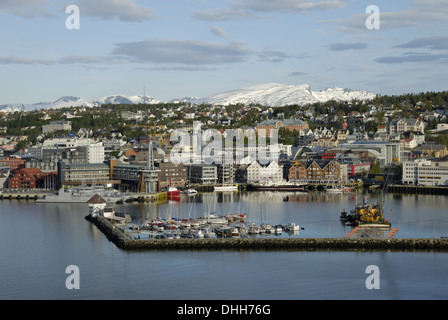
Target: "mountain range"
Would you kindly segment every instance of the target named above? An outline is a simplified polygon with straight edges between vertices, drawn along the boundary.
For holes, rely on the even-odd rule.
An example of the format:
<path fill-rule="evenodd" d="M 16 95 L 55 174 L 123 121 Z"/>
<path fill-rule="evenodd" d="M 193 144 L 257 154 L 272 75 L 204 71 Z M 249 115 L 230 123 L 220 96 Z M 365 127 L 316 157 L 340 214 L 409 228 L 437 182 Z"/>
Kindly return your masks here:
<path fill-rule="evenodd" d="M 376 94 L 361 90 L 356 90 L 333 87 L 324 89 L 320 91 L 313 91 L 309 84 L 299 85 L 290 85 L 274 83 L 264 83 L 226 92 L 220 93 L 203 98 L 191 97 L 187 97 L 172 99 L 165 102 L 172 103 L 186 103 L 199 104 L 206 103 L 214 105 L 225 105 L 241 103 L 244 104 L 257 104 L 273 107 L 291 105 L 304 105 L 313 103 L 324 102 L 331 100 L 344 101 L 350 101 L 354 99 L 363 101 L 370 100 L 376 97 Z M 60 98 L 53 102 L 41 102 L 29 104 L 10 104 L 0 105 L 0 111 L 8 112 L 21 111 L 29 111 L 45 109 L 56 109 L 66 107 L 71 107 L 82 106 L 89 107 L 98 106 L 104 104 L 139 104 L 143 103 L 154 104 L 164 102 L 151 97 L 141 95 L 131 96 L 126 96 L 121 94 L 117 94 L 97 99 L 87 99 L 71 96 L 65 96 Z"/>

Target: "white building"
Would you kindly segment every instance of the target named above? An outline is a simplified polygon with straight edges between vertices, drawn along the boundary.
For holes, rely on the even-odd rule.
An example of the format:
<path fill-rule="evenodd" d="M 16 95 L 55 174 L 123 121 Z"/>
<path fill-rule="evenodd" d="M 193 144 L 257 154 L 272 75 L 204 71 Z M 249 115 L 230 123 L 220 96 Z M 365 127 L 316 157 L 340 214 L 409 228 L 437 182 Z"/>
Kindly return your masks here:
<path fill-rule="evenodd" d="M 431 186 L 448 185 L 448 162 L 436 162 L 424 159 L 418 159 L 416 160 L 403 162 L 403 176 L 402 178 L 403 184 L 410 184 Z"/>
<path fill-rule="evenodd" d="M 378 155 L 377 157 L 380 162 L 382 167 L 395 163 L 400 162 L 403 157 L 402 154 L 402 143 L 395 143 L 384 141 L 356 141 L 358 142 L 348 143 L 340 145 L 340 148 L 345 149 L 361 151 L 362 150 L 371 151 L 375 151 Z"/>
<path fill-rule="evenodd" d="M 60 130 L 64 131 L 68 131 L 72 130 L 72 125 L 71 121 L 59 120 L 61 121 L 55 121 L 51 122 L 47 125 L 42 126 L 42 132 L 45 134 L 54 132 Z"/>
<path fill-rule="evenodd" d="M 96 142 L 91 139 L 60 138 L 56 139 L 49 139 L 45 140 L 41 146 L 42 150 L 41 155 L 46 150 L 56 150 L 71 149 L 75 149 L 79 147 L 84 147 L 87 149 L 85 163 L 101 163 L 105 161 L 105 150 L 104 146 L 102 142 Z M 32 150 L 37 154 L 36 151 L 38 150 Z"/>
<path fill-rule="evenodd" d="M 261 165 L 258 161 L 254 161 L 247 169 L 247 183 L 257 183 L 270 181 L 273 183 L 281 183 L 283 180 L 283 166 L 278 164 L 275 160 L 271 162 L 265 166 Z"/>
<path fill-rule="evenodd" d="M 102 142 L 97 142 L 99 143 L 93 143 L 88 145 L 87 158 L 88 163 L 103 163 L 105 160 L 105 149 Z"/>

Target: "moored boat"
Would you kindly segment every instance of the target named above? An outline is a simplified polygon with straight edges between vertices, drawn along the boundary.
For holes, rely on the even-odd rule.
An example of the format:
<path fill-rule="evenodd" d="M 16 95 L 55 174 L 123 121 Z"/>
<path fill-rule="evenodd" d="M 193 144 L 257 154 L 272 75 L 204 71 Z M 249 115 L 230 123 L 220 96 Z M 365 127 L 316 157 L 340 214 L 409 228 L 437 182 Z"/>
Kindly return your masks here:
<path fill-rule="evenodd" d="M 217 192 L 231 192 L 238 191 L 238 186 L 236 185 L 224 185 L 220 186 L 214 186 L 214 191 Z"/>
<path fill-rule="evenodd" d="M 193 189 L 194 188 L 190 188 L 186 190 L 183 192 L 187 195 L 196 195 L 198 193 L 197 190 Z"/>
<path fill-rule="evenodd" d="M 297 224 L 293 222 L 288 223 L 285 227 L 285 231 L 290 232 L 295 232 L 300 230 L 300 226 Z"/>

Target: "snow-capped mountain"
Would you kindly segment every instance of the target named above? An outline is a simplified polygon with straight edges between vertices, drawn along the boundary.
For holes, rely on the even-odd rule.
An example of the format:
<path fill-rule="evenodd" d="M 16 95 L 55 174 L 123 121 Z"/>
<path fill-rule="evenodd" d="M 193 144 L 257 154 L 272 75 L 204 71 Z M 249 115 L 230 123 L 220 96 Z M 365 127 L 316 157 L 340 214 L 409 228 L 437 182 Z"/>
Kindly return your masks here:
<path fill-rule="evenodd" d="M 331 100 L 344 101 L 351 101 L 352 99 L 363 100 L 363 101 L 373 99 L 376 95 L 366 91 L 337 88 L 329 88 L 319 91 L 313 91 L 310 86 L 306 84 L 302 85 L 289 85 L 274 83 L 266 83 L 264 84 L 250 86 L 242 89 L 229 91 L 193 101 L 191 102 L 200 103 L 209 103 L 219 105 L 224 105 L 240 103 L 247 104 L 260 104 L 266 106 L 282 106 L 295 104 L 302 105 L 313 103 L 324 102 Z"/>
<path fill-rule="evenodd" d="M 118 94 L 96 99 L 92 99 L 88 100 L 72 96 L 64 96 L 52 102 L 43 102 L 28 104 L 18 104 L 0 105 L 0 111 L 6 112 L 25 111 L 29 111 L 45 109 L 58 109 L 68 107 L 73 107 L 82 106 L 89 107 L 100 106 L 104 104 L 135 104 L 144 103 L 151 104 L 160 103 L 161 101 L 151 97 L 140 95 L 127 97 L 126 95 Z"/>
<path fill-rule="evenodd" d="M 241 103 L 244 104 L 257 104 L 274 107 L 298 104 L 302 105 L 332 100 L 345 101 L 350 101 L 354 99 L 363 101 L 373 99 L 376 95 L 367 91 L 346 89 L 333 87 L 324 89 L 320 91 L 313 91 L 309 85 L 290 85 L 274 83 L 265 83 L 244 88 L 220 93 L 204 98 L 186 97 L 169 100 L 170 103 L 191 103 L 196 104 L 207 103 L 215 105 L 225 105 Z M 18 104 L 0 105 L 0 111 L 8 112 L 21 111 L 29 111 L 45 109 L 82 106 L 88 107 L 99 106 L 103 104 L 138 104 L 145 103 L 150 104 L 161 103 L 163 102 L 151 97 L 141 95 L 131 96 L 126 96 L 121 94 L 117 94 L 97 99 L 92 99 L 88 100 L 72 96 L 65 96 L 60 98 L 53 102 L 42 102 L 30 104 Z"/>

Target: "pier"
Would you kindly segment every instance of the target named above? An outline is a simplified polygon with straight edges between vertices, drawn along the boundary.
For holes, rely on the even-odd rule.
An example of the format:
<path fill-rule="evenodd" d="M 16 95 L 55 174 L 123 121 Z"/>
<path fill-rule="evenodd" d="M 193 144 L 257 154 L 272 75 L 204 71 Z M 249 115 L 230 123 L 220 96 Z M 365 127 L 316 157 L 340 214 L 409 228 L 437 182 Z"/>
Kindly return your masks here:
<path fill-rule="evenodd" d="M 390 185 L 386 188 L 389 193 L 412 194 L 419 194 L 440 195 L 448 195 L 448 187 L 446 186 L 426 186 L 406 185 Z"/>
<path fill-rule="evenodd" d="M 45 196 L 47 194 L 42 192 L 41 193 L 31 192 L 1 192 L 0 195 L 0 200 L 36 200 L 41 198 Z"/>
<path fill-rule="evenodd" d="M 161 192 L 159 193 L 138 193 L 130 196 L 126 201 L 127 202 L 164 202 L 168 201 L 168 196 L 167 192 Z"/>
<path fill-rule="evenodd" d="M 433 251 L 448 252 L 448 239 L 422 239 L 360 238 L 223 238 L 195 239 L 161 239 L 139 240 L 134 239 L 102 216 L 93 217 L 89 215 L 84 218 L 93 224 L 104 233 L 107 238 L 119 248 L 123 250 L 263 250 L 293 250 L 316 251 Z"/>

